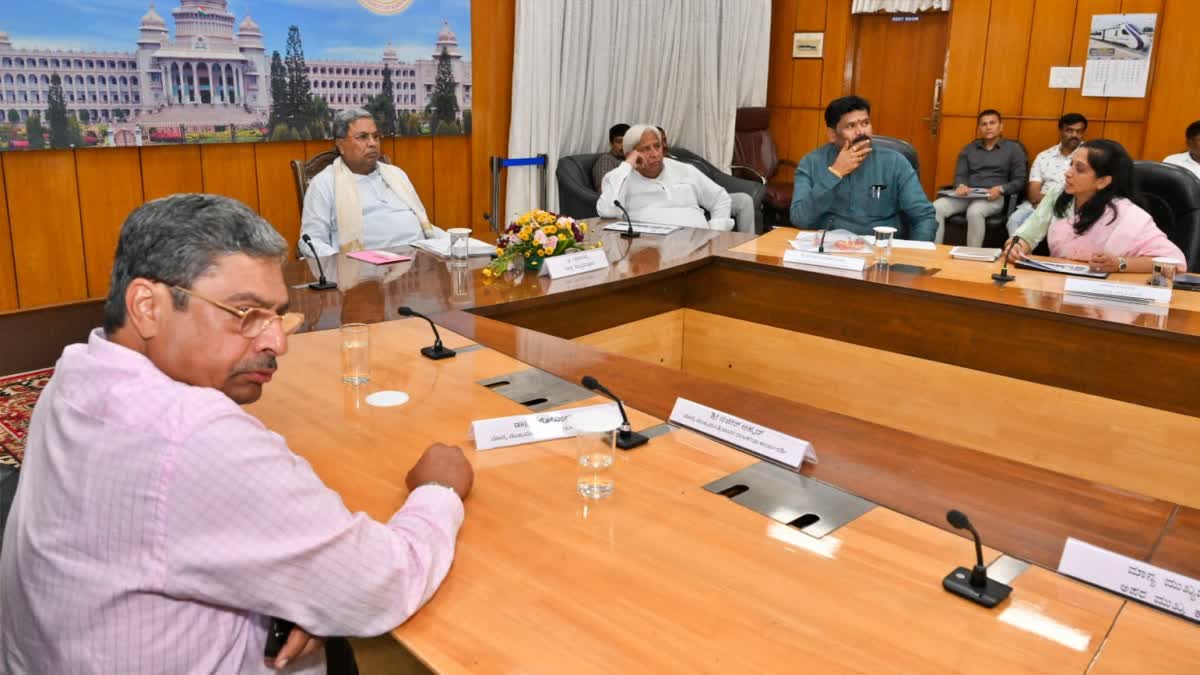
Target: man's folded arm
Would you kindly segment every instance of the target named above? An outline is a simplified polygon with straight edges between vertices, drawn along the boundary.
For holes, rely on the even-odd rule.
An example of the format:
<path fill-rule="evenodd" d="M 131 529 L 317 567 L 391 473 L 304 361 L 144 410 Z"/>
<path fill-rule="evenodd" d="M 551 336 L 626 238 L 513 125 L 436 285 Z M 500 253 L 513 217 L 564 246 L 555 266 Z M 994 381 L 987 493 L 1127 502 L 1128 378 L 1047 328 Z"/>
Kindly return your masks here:
<path fill-rule="evenodd" d="M 834 189 L 840 181 L 820 160 L 815 152 L 804 158 L 797 167 L 794 180 L 793 198 L 790 207 L 789 218 L 792 225 L 803 228 L 819 227 L 821 216 L 831 210 L 834 198 Z"/>
<path fill-rule="evenodd" d="M 379 635 L 403 623 L 431 597 L 448 573 L 464 513 L 460 498 L 449 489 L 437 486 L 418 487 L 386 524 L 347 510 L 340 497 L 321 482 L 307 462 L 289 451 L 282 438 L 240 415 L 228 414 L 213 420 L 202 435 L 198 434 L 174 451 L 176 456 L 166 482 L 160 538 L 164 563 L 163 587 L 166 594 L 293 621 L 313 635 Z"/>

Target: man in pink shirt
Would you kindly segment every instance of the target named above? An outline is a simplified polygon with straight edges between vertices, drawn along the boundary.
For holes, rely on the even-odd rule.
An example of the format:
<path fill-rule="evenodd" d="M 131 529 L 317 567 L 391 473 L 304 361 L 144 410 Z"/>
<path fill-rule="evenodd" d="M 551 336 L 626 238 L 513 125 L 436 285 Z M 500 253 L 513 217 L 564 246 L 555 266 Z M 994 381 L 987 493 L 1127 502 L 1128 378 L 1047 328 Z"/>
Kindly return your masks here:
<path fill-rule="evenodd" d="M 33 414 L 21 479 L 0 552 L 0 673 L 205 673 L 326 672 L 322 636 L 381 634 L 404 622 L 431 597 L 449 571 L 474 472 L 459 448 L 431 446 L 407 475 L 408 499 L 386 524 L 349 511 L 282 439 L 238 406 L 260 397 L 302 316 L 287 313 L 288 293 L 280 270 L 287 243 L 268 223 L 238 202 L 214 195 L 178 195 L 146 204 L 130 214 L 121 231 L 102 330 L 65 350 Z M 279 656 L 268 663 L 263 654 L 269 616 L 297 624 Z"/>

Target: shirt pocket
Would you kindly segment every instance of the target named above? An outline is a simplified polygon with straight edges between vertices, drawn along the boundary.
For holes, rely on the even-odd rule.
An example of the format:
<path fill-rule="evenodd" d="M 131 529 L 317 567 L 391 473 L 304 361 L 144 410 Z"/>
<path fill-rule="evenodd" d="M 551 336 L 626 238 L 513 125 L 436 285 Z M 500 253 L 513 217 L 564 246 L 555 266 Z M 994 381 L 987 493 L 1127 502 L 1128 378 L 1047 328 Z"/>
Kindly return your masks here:
<path fill-rule="evenodd" d="M 859 190 L 855 200 L 864 214 L 872 220 L 879 220 L 891 218 L 897 211 L 896 202 L 898 198 L 896 189 L 889 185 L 882 189 L 876 189 L 873 185 L 868 185 Z"/>

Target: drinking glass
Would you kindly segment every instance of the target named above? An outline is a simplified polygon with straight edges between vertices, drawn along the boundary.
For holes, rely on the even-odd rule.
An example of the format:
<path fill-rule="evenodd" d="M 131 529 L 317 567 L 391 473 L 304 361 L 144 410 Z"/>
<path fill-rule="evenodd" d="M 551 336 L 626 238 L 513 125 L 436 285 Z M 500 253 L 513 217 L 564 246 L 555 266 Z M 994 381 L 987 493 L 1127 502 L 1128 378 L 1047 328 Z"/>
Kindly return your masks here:
<path fill-rule="evenodd" d="M 612 494 L 615 482 L 613 471 L 616 432 L 621 423 L 620 417 L 613 411 L 605 409 L 572 414 L 570 423 L 575 432 L 577 471 L 576 487 L 580 495 L 587 499 L 604 499 Z"/>
<path fill-rule="evenodd" d="M 1175 259 L 1167 257 L 1157 257 L 1153 259 L 1153 270 L 1150 281 L 1150 285 L 1158 287 L 1173 288 L 1174 279 L 1176 274 L 1178 262 Z"/>
<path fill-rule="evenodd" d="M 885 266 L 889 264 L 893 237 L 897 230 L 893 227 L 880 226 L 874 228 L 875 242 L 874 246 L 875 254 L 875 264 Z"/>
<path fill-rule="evenodd" d="M 369 379 L 369 332 L 367 324 L 357 323 L 350 323 L 342 326 L 340 330 L 341 342 L 342 370 L 342 377 L 344 382 L 358 385 L 367 383 Z"/>
<path fill-rule="evenodd" d="M 466 266 L 468 262 L 469 252 L 469 243 L 472 230 L 467 228 L 452 228 L 447 231 L 450 236 L 450 257 L 452 265 L 462 266 Z"/>

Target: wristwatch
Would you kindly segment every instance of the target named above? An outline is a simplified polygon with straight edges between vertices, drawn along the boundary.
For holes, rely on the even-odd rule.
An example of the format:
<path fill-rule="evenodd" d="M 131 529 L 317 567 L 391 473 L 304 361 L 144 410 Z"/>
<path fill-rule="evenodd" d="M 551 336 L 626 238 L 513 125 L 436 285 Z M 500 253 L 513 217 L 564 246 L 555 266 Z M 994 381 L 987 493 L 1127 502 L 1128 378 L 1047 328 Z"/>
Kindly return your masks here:
<path fill-rule="evenodd" d="M 1118 257 L 1118 272 L 1122 273 L 1126 271 L 1127 267 L 1127 259 L 1124 257 Z"/>

